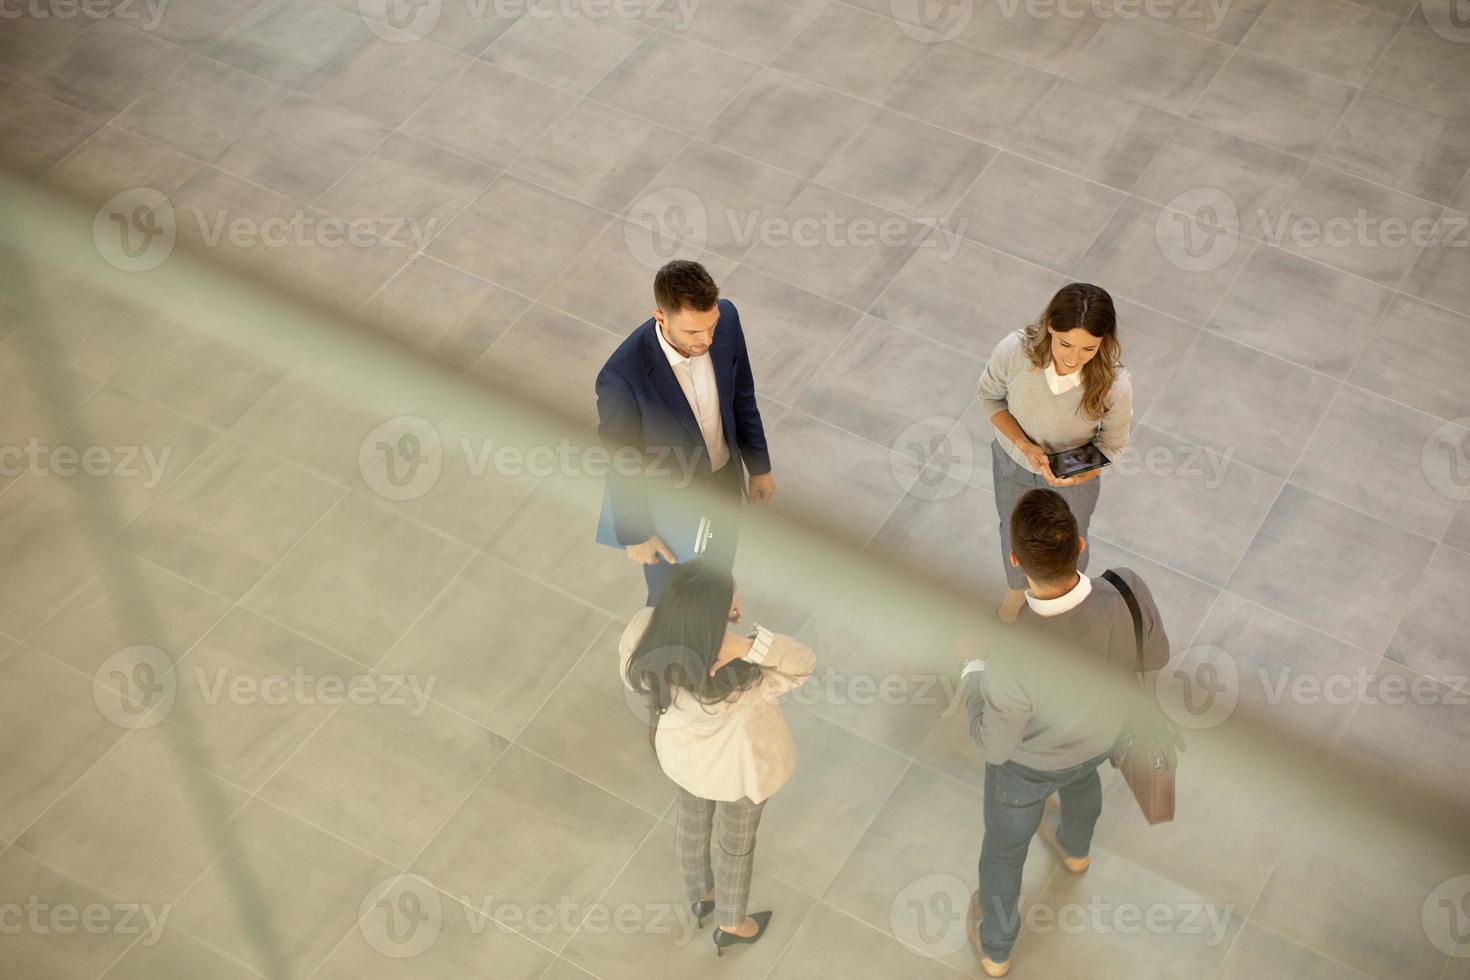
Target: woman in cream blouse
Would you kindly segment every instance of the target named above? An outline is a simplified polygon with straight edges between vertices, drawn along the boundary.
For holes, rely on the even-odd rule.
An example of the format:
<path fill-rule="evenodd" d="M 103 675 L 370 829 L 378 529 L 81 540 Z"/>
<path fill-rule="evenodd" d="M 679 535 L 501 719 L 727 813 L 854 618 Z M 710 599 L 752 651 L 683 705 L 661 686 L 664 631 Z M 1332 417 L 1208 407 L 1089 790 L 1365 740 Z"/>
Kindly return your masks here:
<path fill-rule="evenodd" d="M 1101 467 L 1063 480 L 1053 475 L 1046 455 L 1094 443 L 1104 456 L 1114 461 L 1127 445 L 1132 414 L 1131 377 L 1122 364 L 1115 309 L 1109 293 L 1096 285 L 1072 282 L 1058 291 L 1036 323 L 1008 335 L 997 344 L 979 383 L 979 402 L 999 434 L 992 444 L 993 487 L 999 516 L 1002 560 L 1009 588 L 997 615 L 1005 622 L 1015 622 L 1025 602 L 1026 578 L 1011 560 L 1010 515 L 1020 497 L 1034 487 L 1049 487 L 1061 494 L 1070 506 L 1084 539 L 1098 498 Z M 1085 570 L 1088 557 L 1085 544 L 1077 568 Z"/>
<path fill-rule="evenodd" d="M 620 642 L 621 675 L 626 686 L 646 697 L 650 719 L 650 738 L 662 769 L 677 786 L 677 850 L 689 899 L 700 926 L 712 910 L 716 913 L 715 943 L 718 954 L 725 946 L 758 941 L 771 917 L 769 910 L 746 916 L 756 834 L 765 802 L 792 775 L 797 751 L 777 700 L 812 674 L 815 653 L 796 640 L 758 626 L 746 636 L 727 628 L 739 616 L 732 576 L 720 567 L 697 560 L 674 567 L 655 605 L 635 614 Z"/>

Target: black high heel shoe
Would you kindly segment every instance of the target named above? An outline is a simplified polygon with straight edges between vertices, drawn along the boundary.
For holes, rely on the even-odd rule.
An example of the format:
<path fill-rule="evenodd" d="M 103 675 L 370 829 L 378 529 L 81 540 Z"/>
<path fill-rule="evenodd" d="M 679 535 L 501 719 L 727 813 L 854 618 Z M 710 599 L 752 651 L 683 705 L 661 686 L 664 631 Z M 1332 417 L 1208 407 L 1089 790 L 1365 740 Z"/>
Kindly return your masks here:
<path fill-rule="evenodd" d="M 715 910 L 716 904 L 714 900 L 703 900 L 692 903 L 691 909 L 697 921 L 698 928 L 702 929 L 705 919 Z"/>
<path fill-rule="evenodd" d="M 752 944 L 756 942 L 763 936 L 772 915 L 772 911 L 762 911 L 749 915 L 758 925 L 757 931 L 753 936 L 747 937 L 740 936 L 725 932 L 717 926 L 712 936 L 717 952 L 717 956 L 722 955 L 723 948 L 738 944 Z"/>

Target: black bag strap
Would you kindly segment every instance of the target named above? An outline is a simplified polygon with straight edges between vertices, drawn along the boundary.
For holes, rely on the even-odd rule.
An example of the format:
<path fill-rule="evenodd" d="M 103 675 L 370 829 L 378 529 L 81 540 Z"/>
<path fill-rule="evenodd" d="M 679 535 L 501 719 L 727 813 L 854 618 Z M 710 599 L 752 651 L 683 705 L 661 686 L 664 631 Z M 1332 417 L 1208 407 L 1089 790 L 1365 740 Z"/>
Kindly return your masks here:
<path fill-rule="evenodd" d="M 1138 674 L 1144 673 L 1143 654 L 1143 631 L 1141 611 L 1134 593 L 1122 578 L 1112 569 L 1103 572 L 1102 577 L 1112 585 L 1121 595 L 1129 610 L 1133 626 Z"/>

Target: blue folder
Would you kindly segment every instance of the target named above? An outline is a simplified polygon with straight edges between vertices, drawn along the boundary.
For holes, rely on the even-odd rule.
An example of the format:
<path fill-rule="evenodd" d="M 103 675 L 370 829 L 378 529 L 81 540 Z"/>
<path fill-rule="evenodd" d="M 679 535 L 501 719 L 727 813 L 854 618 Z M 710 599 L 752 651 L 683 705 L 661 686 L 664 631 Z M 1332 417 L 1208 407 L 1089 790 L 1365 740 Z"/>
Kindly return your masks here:
<path fill-rule="evenodd" d="M 680 562 L 688 561 L 705 553 L 713 533 L 709 518 L 694 508 L 666 498 L 660 501 L 658 506 L 651 507 L 652 530 L 668 547 Z M 596 539 L 598 543 L 621 549 L 626 546 L 616 541 L 610 491 L 605 488 Z M 696 494 L 686 494 L 684 502 L 688 503 Z"/>

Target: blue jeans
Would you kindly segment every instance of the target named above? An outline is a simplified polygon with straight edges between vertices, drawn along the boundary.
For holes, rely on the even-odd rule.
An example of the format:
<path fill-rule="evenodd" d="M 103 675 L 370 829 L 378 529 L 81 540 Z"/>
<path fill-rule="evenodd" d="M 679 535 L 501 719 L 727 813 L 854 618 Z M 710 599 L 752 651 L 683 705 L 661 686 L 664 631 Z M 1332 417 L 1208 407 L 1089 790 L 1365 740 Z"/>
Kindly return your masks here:
<path fill-rule="evenodd" d="M 1057 838 L 1067 855 L 1080 858 L 1088 855 L 1095 825 L 1101 812 L 1102 795 L 1098 767 L 1109 757 L 1107 753 L 1070 769 L 1046 773 L 1009 761 L 999 766 L 987 764 L 984 797 L 984 835 L 979 866 L 981 915 L 980 942 L 985 955 L 994 962 L 1007 961 L 1019 931 L 1019 901 L 1023 868 L 1030 843 L 1042 820 L 1045 802 L 1052 793 L 1060 793 L 1061 820 Z"/>

